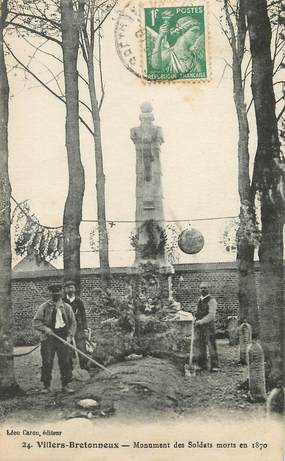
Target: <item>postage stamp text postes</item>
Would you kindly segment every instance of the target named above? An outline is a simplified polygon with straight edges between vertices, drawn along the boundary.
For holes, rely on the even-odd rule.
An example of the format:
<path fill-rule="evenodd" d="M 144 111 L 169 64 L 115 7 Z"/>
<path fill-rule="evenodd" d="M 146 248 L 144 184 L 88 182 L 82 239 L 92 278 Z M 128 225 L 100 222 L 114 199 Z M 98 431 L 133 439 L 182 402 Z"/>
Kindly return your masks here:
<path fill-rule="evenodd" d="M 170 7 L 158 7 L 144 8 L 145 42 L 145 65 L 147 78 L 151 80 L 193 80 L 208 79 L 208 74 L 206 52 L 205 9 L 204 5 L 196 5 L 198 6 Z"/>
<path fill-rule="evenodd" d="M 130 0 L 118 17 L 115 35 L 117 51 L 125 67 L 146 82 L 152 83 L 171 82 L 196 82 L 209 81 L 209 74 L 207 9 L 206 4 L 203 0 L 186 4 L 184 0 L 157 1 L 145 0 L 138 1 Z"/>

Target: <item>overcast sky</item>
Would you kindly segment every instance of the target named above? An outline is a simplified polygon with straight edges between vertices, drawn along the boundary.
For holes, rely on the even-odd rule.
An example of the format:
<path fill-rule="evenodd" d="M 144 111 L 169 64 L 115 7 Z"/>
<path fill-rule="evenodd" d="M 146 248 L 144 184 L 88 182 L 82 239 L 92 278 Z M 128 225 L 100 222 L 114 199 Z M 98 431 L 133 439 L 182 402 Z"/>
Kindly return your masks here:
<path fill-rule="evenodd" d="M 104 76 L 106 83 L 106 94 L 102 111 L 102 127 L 104 159 L 106 178 L 106 206 L 108 220 L 133 220 L 135 216 L 135 150 L 129 134 L 131 128 L 139 124 L 140 104 L 149 100 L 153 105 L 156 124 L 162 127 L 165 141 L 161 149 L 165 214 L 166 219 L 190 219 L 238 215 L 239 202 L 237 191 L 237 124 L 233 101 L 231 74 L 229 70 L 221 77 L 226 59 L 230 61 L 230 50 L 213 14 L 209 15 L 211 71 L 211 83 L 190 84 L 192 83 L 159 85 L 144 84 L 124 67 L 116 52 L 114 37 L 115 14 L 105 25 L 103 51 Z M 59 226 L 62 221 L 62 212 L 67 192 L 67 167 L 64 134 L 65 106 L 30 79 L 23 81 L 24 75 L 18 71 L 10 74 L 12 98 L 10 112 L 10 170 L 13 193 L 17 200 L 30 199 L 31 207 L 43 224 Z M 194 222 L 193 225 L 204 233 L 206 243 L 203 251 L 197 256 L 181 256 L 181 262 L 218 261 L 233 259 L 234 255 L 228 255 L 219 243 L 225 221 Z M 95 166 L 92 139 L 83 127 L 81 133 L 81 148 L 86 177 L 86 185 L 83 216 L 87 219 L 96 219 L 95 180 Z M 110 259 L 113 266 L 131 264 L 134 255 L 129 251 L 128 236 L 134 225 L 118 224 L 112 229 Z M 96 254 L 82 253 L 82 267 L 91 267 L 99 262 Z M 88 236 L 91 226 L 82 223 L 83 250 L 90 250 Z M 28 48 L 17 41 L 15 46 L 18 56 L 27 56 Z M 42 76 L 48 81 L 48 76 L 42 70 Z M 217 13 L 217 5 L 211 13 Z"/>

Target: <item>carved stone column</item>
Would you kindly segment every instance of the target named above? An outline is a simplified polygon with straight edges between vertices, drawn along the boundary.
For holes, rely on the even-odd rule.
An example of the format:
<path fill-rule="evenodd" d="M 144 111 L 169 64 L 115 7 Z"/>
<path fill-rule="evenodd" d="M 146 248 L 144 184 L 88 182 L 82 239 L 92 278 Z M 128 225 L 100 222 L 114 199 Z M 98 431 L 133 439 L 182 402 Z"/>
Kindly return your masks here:
<path fill-rule="evenodd" d="M 165 225 L 163 207 L 163 196 L 161 176 L 162 176 L 160 158 L 160 146 L 164 141 L 161 128 L 153 124 L 154 119 L 152 105 L 146 102 L 141 105 L 140 126 L 131 129 L 131 138 L 135 145 L 136 149 L 136 224 L 137 240 L 135 265 L 146 262 L 150 262 L 158 264 L 161 266 L 167 266 L 163 242 Z"/>

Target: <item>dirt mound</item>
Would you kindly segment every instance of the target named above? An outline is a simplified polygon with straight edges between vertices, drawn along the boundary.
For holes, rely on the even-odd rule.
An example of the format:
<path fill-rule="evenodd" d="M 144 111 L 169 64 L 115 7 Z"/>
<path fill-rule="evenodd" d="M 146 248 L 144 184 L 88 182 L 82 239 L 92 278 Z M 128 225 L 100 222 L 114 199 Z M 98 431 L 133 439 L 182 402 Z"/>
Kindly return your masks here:
<path fill-rule="evenodd" d="M 104 372 L 100 372 L 93 376 L 90 382 L 86 383 L 83 389 L 78 391 L 74 397 L 66 397 L 65 404 L 71 412 L 69 417 L 82 416 L 82 412 L 76 411 L 77 402 L 83 398 L 92 398 L 98 402 L 100 410 L 106 415 L 111 414 L 115 411 L 119 414 L 139 414 L 167 408 L 177 408 L 182 400 L 184 382 L 184 378 L 181 372 L 174 364 L 167 360 L 151 357 L 146 357 L 138 360 L 121 362 L 113 365 L 108 369 L 113 373 L 113 377 Z M 68 417 L 68 413 L 64 416 Z"/>
<path fill-rule="evenodd" d="M 146 356 L 142 359 L 129 362 L 123 360 L 107 368 L 117 375 L 110 376 L 106 372 L 102 372 L 97 369 L 92 370 L 90 382 L 84 383 L 74 380 L 72 386 L 75 390 L 75 394 L 68 396 L 61 392 L 60 378 L 57 363 L 55 363 L 54 375 L 51 394 L 41 394 L 40 371 L 41 363 L 39 350 L 14 361 L 17 382 L 26 393 L 24 397 L 20 396 L 0 402 L 0 420 L 31 422 L 60 421 L 80 416 L 80 409 L 77 403 L 83 398 L 92 398 L 98 402 L 98 411 L 90 416 L 99 418 L 111 416 L 113 420 L 124 421 L 128 423 L 132 420 L 137 422 L 156 421 L 162 418 L 171 419 L 179 417 L 208 417 L 244 418 L 264 416 L 265 408 L 263 404 L 253 404 L 248 402 L 246 390 L 240 389 L 238 384 L 245 381 L 247 374 L 247 367 L 239 365 L 239 351 L 238 346 L 228 347 L 228 341 L 218 340 L 218 347 L 221 369 L 220 373 L 211 373 L 207 371 L 200 373 L 195 377 L 184 378 L 181 364 L 175 358 Z M 25 352 L 25 348 L 18 348 L 15 353 Z M 88 418 L 88 414 L 82 414 L 82 418 Z"/>

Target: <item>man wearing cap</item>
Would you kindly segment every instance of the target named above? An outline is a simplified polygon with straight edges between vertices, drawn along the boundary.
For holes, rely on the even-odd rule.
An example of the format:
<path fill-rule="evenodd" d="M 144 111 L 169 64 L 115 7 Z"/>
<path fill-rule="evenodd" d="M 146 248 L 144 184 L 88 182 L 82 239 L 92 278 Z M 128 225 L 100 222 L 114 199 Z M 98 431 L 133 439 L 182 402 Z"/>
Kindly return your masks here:
<path fill-rule="evenodd" d="M 64 301 L 71 306 L 76 319 L 77 325 L 76 329 L 75 338 L 76 347 L 80 350 L 86 354 L 86 335 L 88 334 L 87 325 L 86 313 L 85 309 L 84 304 L 80 297 L 76 295 L 76 286 L 74 281 L 67 281 L 65 284 L 65 292 Z M 84 369 L 88 369 L 88 360 L 79 354 L 80 367 Z"/>
<path fill-rule="evenodd" d="M 194 338 L 194 354 L 193 363 L 196 363 L 196 370 L 202 370 L 207 369 L 207 348 L 208 348 L 210 359 L 210 368 L 212 372 L 219 371 L 219 365 L 216 341 L 215 322 L 217 303 L 215 299 L 210 295 L 208 286 L 206 282 L 200 283 L 201 297 L 199 298 L 196 315 Z"/>
<path fill-rule="evenodd" d="M 58 284 L 54 284 L 48 287 L 51 294 L 51 299 L 41 305 L 33 320 L 33 326 L 41 334 L 41 345 L 42 367 L 41 380 L 44 386 L 43 393 L 50 393 L 50 387 L 52 374 L 53 364 L 55 353 L 57 354 L 61 377 L 62 386 L 62 390 L 68 393 L 75 392 L 68 386 L 72 378 L 72 366 L 70 349 L 63 343 L 53 335 L 53 333 L 66 341 L 71 343 L 76 330 L 76 320 L 72 308 L 62 300 L 62 285 Z"/>

